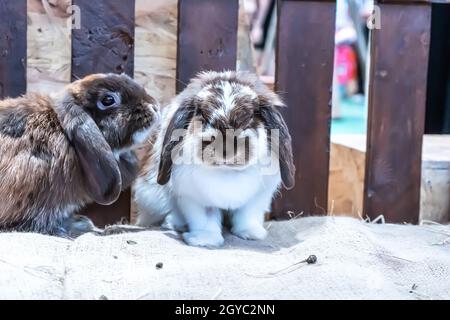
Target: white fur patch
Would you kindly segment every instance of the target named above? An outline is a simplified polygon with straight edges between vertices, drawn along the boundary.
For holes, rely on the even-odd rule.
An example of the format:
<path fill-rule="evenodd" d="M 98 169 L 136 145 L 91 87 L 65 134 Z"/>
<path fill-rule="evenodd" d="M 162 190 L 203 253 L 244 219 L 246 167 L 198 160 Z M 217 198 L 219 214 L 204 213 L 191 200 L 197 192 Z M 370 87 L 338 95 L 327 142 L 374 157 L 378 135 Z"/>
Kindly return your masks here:
<path fill-rule="evenodd" d="M 206 99 L 213 94 L 208 90 L 212 87 L 208 86 L 204 88 L 197 94 L 197 95 L 198 98 L 202 99 Z"/>
<path fill-rule="evenodd" d="M 149 137 L 152 131 L 152 127 L 147 128 L 142 130 L 140 130 L 134 133 L 132 139 L 133 139 L 133 143 L 137 144 L 141 144 L 145 142 Z"/>
<path fill-rule="evenodd" d="M 230 82 L 224 82 L 222 83 L 223 95 L 223 106 L 225 115 L 230 113 L 233 108 L 234 108 L 236 95 L 233 92 L 233 88 Z"/>
<path fill-rule="evenodd" d="M 250 96 L 253 99 L 257 98 L 257 95 L 253 89 L 252 89 L 248 86 L 241 86 L 239 90 L 240 95 L 241 94 Z"/>
<path fill-rule="evenodd" d="M 152 125 L 151 127 L 137 131 L 132 136 L 132 145 L 124 148 L 118 149 L 113 150 L 114 157 L 118 160 L 120 159 L 120 155 L 124 153 L 126 153 L 132 150 L 137 146 L 142 144 L 149 138 L 154 127 Z"/>

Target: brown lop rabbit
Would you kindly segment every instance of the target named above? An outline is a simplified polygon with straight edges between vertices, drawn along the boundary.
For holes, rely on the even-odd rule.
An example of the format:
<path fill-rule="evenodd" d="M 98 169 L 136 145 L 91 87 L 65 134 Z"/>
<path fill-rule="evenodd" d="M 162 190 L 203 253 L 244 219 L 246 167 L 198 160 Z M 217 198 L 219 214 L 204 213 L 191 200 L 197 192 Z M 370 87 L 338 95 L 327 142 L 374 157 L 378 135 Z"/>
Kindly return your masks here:
<path fill-rule="evenodd" d="M 36 232 L 66 237 L 90 231 L 95 228 L 88 218 L 75 215 L 78 210 L 87 204 L 94 202 L 105 205 L 113 203 L 119 196 L 121 191 L 128 187 L 136 177 L 138 170 L 138 162 L 133 150 L 135 146 L 141 143 L 150 132 L 159 116 L 155 100 L 140 86 L 126 75 L 104 74 L 94 74 L 77 81 L 68 86 L 61 92 L 54 95 L 27 94 L 19 98 L 0 101 L 0 230 Z"/>

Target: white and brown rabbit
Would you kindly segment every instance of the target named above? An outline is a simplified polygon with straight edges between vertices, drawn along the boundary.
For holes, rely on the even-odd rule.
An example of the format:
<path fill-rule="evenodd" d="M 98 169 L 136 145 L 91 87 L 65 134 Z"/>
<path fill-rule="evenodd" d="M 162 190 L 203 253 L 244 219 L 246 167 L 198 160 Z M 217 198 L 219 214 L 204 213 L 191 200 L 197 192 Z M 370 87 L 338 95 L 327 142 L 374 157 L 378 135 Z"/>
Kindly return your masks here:
<path fill-rule="evenodd" d="M 224 241 L 222 234 L 222 213 L 229 214 L 233 234 L 245 239 L 263 239 L 267 233 L 263 225 L 265 212 L 269 209 L 273 197 L 282 184 L 287 188 L 293 187 L 295 171 L 289 132 L 279 110 L 283 105 L 278 96 L 267 88 L 254 74 L 230 72 L 205 72 L 198 75 L 163 111 L 160 131 L 153 136 L 153 147 L 148 153 L 134 189 L 134 196 L 138 209 L 138 226 L 148 226 L 164 222 L 165 226 L 183 232 L 183 238 L 189 245 L 211 247 L 221 246 Z"/>
<path fill-rule="evenodd" d="M 94 74 L 70 84 L 63 92 L 50 96 L 35 94 L 28 94 L 16 99 L 7 99 L 0 102 L 0 230 L 8 230 L 38 232 L 53 235 L 66 236 L 92 230 L 93 225 L 88 218 L 75 215 L 75 212 L 85 205 L 94 202 L 105 205 L 110 204 L 117 199 L 121 191 L 132 183 L 138 172 L 138 162 L 133 150 L 134 146 L 142 141 L 159 116 L 155 100 L 140 86 L 126 75 L 102 74 Z"/>

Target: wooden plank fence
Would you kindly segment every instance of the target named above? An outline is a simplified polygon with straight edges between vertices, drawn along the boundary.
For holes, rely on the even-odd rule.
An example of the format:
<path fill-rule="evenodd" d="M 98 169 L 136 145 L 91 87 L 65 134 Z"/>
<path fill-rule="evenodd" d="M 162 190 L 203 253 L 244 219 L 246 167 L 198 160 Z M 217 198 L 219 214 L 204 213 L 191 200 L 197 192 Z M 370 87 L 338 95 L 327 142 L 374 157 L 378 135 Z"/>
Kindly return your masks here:
<path fill-rule="evenodd" d="M 322 214 L 326 214 L 327 202 L 329 165 L 331 104 L 331 94 L 333 75 L 333 66 L 336 5 L 334 1 L 307 1 L 283 0 L 278 2 L 278 21 L 276 63 L 276 91 L 280 92 L 288 107 L 283 112 L 292 137 L 297 179 L 295 187 L 291 190 L 282 193 L 282 197 L 274 203 L 274 217 Z"/>
<path fill-rule="evenodd" d="M 14 97 L 26 93 L 26 68 L 27 46 L 27 0 L 19 0 L 15 1 L 0 1 L 0 99 L 10 96 Z"/>
<path fill-rule="evenodd" d="M 91 73 L 126 73 L 132 77 L 134 73 L 134 42 L 135 12 L 135 0 L 73 0 L 73 5 L 80 7 L 81 19 L 81 29 L 72 29 L 72 81 L 81 78 Z M 96 225 L 104 225 L 114 223 L 123 219 L 130 219 L 131 190 L 126 190 L 112 206 L 91 205 L 84 209 L 84 213 L 90 216 Z"/>
<path fill-rule="evenodd" d="M 424 124 L 428 56 L 431 19 L 431 2 L 419 0 L 384 0 L 377 3 L 381 9 L 381 29 L 371 30 L 371 53 L 366 173 L 364 196 L 364 214 L 372 218 L 382 214 L 391 222 L 418 222 L 421 167 L 421 146 Z M 295 163 L 297 167 L 296 188 L 283 194 L 274 204 L 273 213 L 276 218 L 288 218 L 291 213 L 307 215 L 326 214 L 328 187 L 331 113 L 330 107 L 333 70 L 335 15 L 335 0 L 278 0 L 276 87 L 288 105 L 284 113 L 293 138 Z M 125 72 L 132 76 L 134 69 L 134 48 L 135 0 L 72 0 L 81 10 L 81 29 L 72 30 L 72 81 L 93 72 Z M 201 70 L 236 69 L 237 27 L 239 0 L 179 0 L 177 71 L 177 91 L 182 90 L 191 77 Z M 0 97 L 17 96 L 26 91 L 26 0 L 0 0 Z M 108 207 L 92 206 L 86 210 L 99 225 L 115 222 L 124 216 L 129 218 L 131 193 L 127 190 L 116 204 Z"/>
<path fill-rule="evenodd" d="M 178 36 L 177 67 L 177 92 L 180 92 L 194 75 L 202 70 L 212 70 L 216 71 L 229 70 L 235 70 L 236 66 L 237 52 L 237 41 L 239 0 L 183 0 L 178 2 Z"/>
<path fill-rule="evenodd" d="M 369 109 L 367 141 L 365 187 L 364 191 L 364 213 L 373 218 L 383 214 L 388 221 L 417 223 L 419 219 L 420 201 L 422 138 L 424 133 L 428 58 L 430 41 L 431 13 L 431 4 L 405 1 L 398 3 L 386 1 L 379 4 L 382 14 L 382 28 L 372 30 L 372 38 L 370 51 L 371 59 L 371 75 L 369 85 Z"/>

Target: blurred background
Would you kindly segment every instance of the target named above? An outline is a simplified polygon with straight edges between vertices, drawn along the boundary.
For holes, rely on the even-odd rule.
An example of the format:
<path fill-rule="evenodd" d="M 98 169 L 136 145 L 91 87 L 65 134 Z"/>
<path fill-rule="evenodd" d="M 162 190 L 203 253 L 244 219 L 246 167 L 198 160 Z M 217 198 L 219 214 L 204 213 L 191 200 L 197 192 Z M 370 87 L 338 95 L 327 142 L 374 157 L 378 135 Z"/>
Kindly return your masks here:
<path fill-rule="evenodd" d="M 366 84 L 365 79 L 368 54 L 369 32 L 366 23 L 373 11 L 373 0 L 337 0 L 336 20 L 334 77 L 333 82 L 332 134 L 366 134 L 366 113 L 365 102 Z M 431 134 L 450 134 L 450 24 L 450 6 L 440 3 L 433 3 L 429 68 L 425 132 Z M 253 45 L 257 71 L 269 85 L 274 83 L 276 34 L 276 0 L 243 0 L 245 14 L 249 24 L 251 41 Z"/>
<path fill-rule="evenodd" d="M 336 41 L 333 87 L 332 133 L 345 133 L 364 134 L 366 130 L 365 85 L 365 70 L 368 48 L 368 32 L 366 21 L 372 12 L 373 0 L 337 0 L 337 9 L 335 43 Z M 256 67 L 258 72 L 268 84 L 274 83 L 275 66 L 276 28 L 276 0 L 244 0 L 244 8 L 250 27 L 250 36 L 255 52 Z"/>

